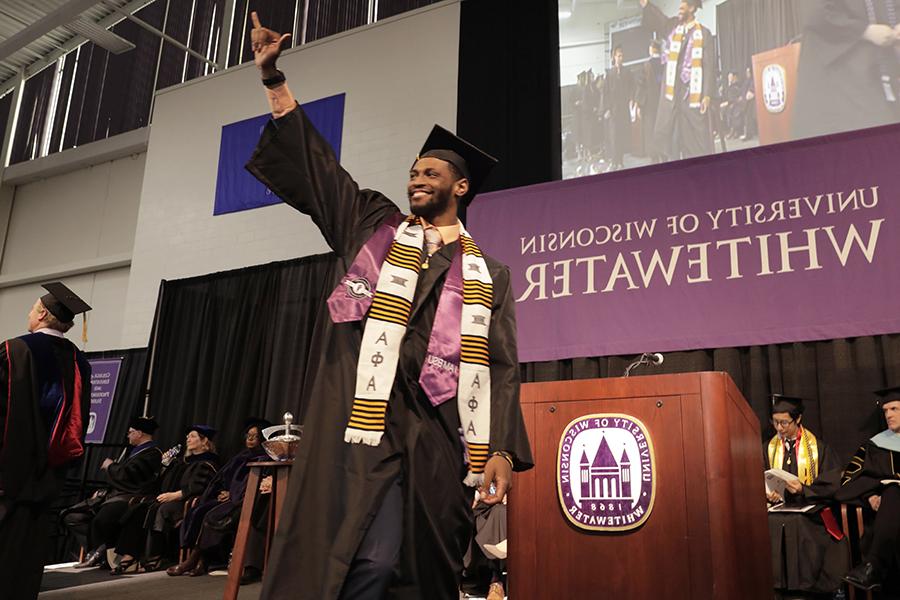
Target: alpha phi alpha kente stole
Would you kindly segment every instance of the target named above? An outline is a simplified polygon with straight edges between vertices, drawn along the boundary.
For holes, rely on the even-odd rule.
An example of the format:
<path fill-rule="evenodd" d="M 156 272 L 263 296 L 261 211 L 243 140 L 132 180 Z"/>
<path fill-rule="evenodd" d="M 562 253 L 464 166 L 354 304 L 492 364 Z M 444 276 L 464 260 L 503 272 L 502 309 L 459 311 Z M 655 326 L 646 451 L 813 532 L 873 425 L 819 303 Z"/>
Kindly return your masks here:
<path fill-rule="evenodd" d="M 417 217 L 403 219 L 398 215 L 383 223 L 361 249 L 347 273 L 327 301 L 334 323 L 357 321 L 367 315 L 357 367 L 355 394 L 349 422 L 345 431 L 345 442 L 376 446 L 380 443 L 384 432 L 387 409 L 399 359 L 402 340 L 407 328 L 422 262 L 424 239 L 423 226 Z M 447 273 L 429 340 L 428 350 L 419 379 L 420 385 L 434 407 L 456 396 L 469 462 L 469 472 L 465 480 L 468 485 L 480 485 L 489 453 L 490 435 L 490 359 L 488 341 L 493 293 L 492 280 L 480 249 L 460 223 L 460 245 Z M 371 281 L 377 281 L 373 292 Z"/>

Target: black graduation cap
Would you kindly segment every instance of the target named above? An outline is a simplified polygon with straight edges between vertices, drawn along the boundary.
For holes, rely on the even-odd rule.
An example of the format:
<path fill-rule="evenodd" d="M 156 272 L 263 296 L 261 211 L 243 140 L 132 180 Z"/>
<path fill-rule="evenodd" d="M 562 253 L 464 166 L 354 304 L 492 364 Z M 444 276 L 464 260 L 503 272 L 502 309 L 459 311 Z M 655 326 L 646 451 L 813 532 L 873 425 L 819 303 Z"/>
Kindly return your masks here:
<path fill-rule="evenodd" d="M 888 403 L 900 401 L 900 386 L 896 386 L 878 390 L 874 393 L 879 397 L 877 402 L 879 406 L 883 406 Z"/>
<path fill-rule="evenodd" d="M 480 188 L 498 160 L 440 126 L 435 125 L 429 135 L 421 149 L 417 159 L 428 157 L 438 158 L 454 165 L 468 181 L 469 187 L 467 194 L 462 198 L 462 206 L 467 206 Z"/>
<path fill-rule="evenodd" d="M 188 428 L 186 433 L 190 433 L 192 431 L 196 432 L 203 437 L 209 439 L 213 439 L 217 432 L 217 430 L 207 425 L 199 424 L 194 424 Z"/>
<path fill-rule="evenodd" d="M 797 413 L 802 414 L 804 410 L 804 406 L 803 399 L 776 393 L 771 395 L 771 413 Z"/>
<path fill-rule="evenodd" d="M 62 323 L 71 323 L 74 319 L 75 315 L 87 312 L 93 309 L 87 303 L 61 282 L 42 283 L 42 287 L 49 292 L 41 297 L 41 302 L 48 311 Z"/>
<path fill-rule="evenodd" d="M 159 426 L 158 422 L 152 417 L 134 417 L 129 423 L 130 428 L 143 432 L 149 435 L 153 435 L 155 433 Z"/>

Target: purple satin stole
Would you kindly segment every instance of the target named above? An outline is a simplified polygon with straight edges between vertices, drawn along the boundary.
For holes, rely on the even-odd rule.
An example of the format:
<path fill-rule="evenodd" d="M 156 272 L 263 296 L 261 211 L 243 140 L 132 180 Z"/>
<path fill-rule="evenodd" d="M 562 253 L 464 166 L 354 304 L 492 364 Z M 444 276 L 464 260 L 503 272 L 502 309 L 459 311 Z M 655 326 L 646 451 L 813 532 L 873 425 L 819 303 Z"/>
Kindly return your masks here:
<path fill-rule="evenodd" d="M 419 384 L 428 397 L 433 406 L 437 406 L 457 396 L 460 356 L 461 314 L 463 301 L 462 294 L 463 289 L 461 260 L 463 248 L 459 244 L 446 276 L 431 332 L 425 360 L 420 373 Z"/>
<path fill-rule="evenodd" d="M 360 321 L 366 314 L 372 302 L 382 265 L 393 242 L 398 226 L 406 219 L 402 213 L 397 212 L 384 220 L 359 251 L 347 272 L 326 301 L 333 323 Z"/>

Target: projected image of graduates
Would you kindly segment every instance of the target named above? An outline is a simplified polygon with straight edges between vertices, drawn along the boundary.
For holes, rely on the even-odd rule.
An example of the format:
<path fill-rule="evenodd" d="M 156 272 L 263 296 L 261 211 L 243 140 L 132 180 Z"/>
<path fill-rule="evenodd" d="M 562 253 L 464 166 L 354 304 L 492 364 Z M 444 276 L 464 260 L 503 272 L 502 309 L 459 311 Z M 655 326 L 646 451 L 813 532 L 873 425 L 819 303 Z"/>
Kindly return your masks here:
<path fill-rule="evenodd" d="M 900 122 L 900 0 L 578 0 L 559 0 L 562 157 L 564 179 Z"/>

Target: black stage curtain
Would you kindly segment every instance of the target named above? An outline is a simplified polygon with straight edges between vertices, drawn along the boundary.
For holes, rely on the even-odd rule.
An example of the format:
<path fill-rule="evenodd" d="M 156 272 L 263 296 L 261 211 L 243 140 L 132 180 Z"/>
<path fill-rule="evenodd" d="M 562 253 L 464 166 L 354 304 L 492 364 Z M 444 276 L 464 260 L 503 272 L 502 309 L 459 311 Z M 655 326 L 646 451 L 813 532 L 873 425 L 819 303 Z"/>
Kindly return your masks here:
<path fill-rule="evenodd" d="M 725 371 L 732 377 L 762 423 L 763 440 L 768 440 L 775 432 L 769 424 L 769 395 L 775 392 L 803 398 L 807 407 L 802 421 L 818 436 L 833 446 L 843 462 L 847 462 L 861 441 L 886 428 L 872 391 L 889 386 L 900 385 L 900 335 L 879 336 L 811 342 L 666 353 L 661 367 L 638 367 L 631 375 L 643 375 L 700 371 Z M 531 382 L 620 376 L 634 356 L 623 357 L 585 358 L 527 364 L 523 365 L 523 381 Z"/>
<path fill-rule="evenodd" d="M 457 134 L 501 160 L 482 187 L 482 191 L 498 190 L 561 179 L 558 3 L 554 0 L 529 3 L 527 9 L 514 0 L 478 0 L 461 3 L 458 88 Z"/>
<path fill-rule="evenodd" d="M 277 423 L 286 409 L 292 411 L 299 422 L 302 418 L 301 398 L 310 379 L 308 349 L 315 335 L 313 328 L 330 290 L 324 288 L 334 264 L 331 255 L 321 255 L 166 283 L 160 313 L 157 354 L 152 381 L 151 411 L 161 423 L 161 442 L 170 445 L 180 439 L 188 423 L 208 423 L 220 429 L 218 441 L 223 456 L 234 452 L 240 445 L 239 435 L 245 415 L 262 415 Z M 803 420 L 815 434 L 832 444 L 842 459 L 848 459 L 860 442 L 885 427 L 871 391 L 890 385 L 900 385 L 900 334 L 848 339 L 667 353 L 661 368 L 638 367 L 633 375 L 721 370 L 730 374 L 761 421 L 764 440 L 775 434 L 768 423 L 769 394 L 775 392 L 804 397 L 808 406 Z M 620 376 L 634 356 L 586 358 L 522 364 L 522 381 L 528 382 Z"/>
<path fill-rule="evenodd" d="M 721 69 L 723 74 L 733 70 L 741 77 L 747 67 L 751 67 L 752 56 L 757 53 L 782 46 L 797 38 L 801 32 L 800 12 L 802 3 L 795 0 L 729 0 L 716 6 L 717 38 L 719 42 Z"/>
<path fill-rule="evenodd" d="M 329 281 L 334 259 L 330 254 L 303 258 L 164 283 L 158 324 L 156 352 L 150 388 L 151 412 L 161 424 L 159 439 L 166 446 L 182 441 L 187 425 L 200 423 L 211 425 L 220 431 L 215 440 L 221 457 L 231 456 L 243 446 L 240 437 L 244 419 L 249 416 L 264 416 L 279 424 L 285 411 L 293 412 L 297 423 L 302 417 L 301 399 L 307 379 L 308 349 L 313 338 L 316 319 L 330 290 L 323 289 L 323 282 Z"/>

